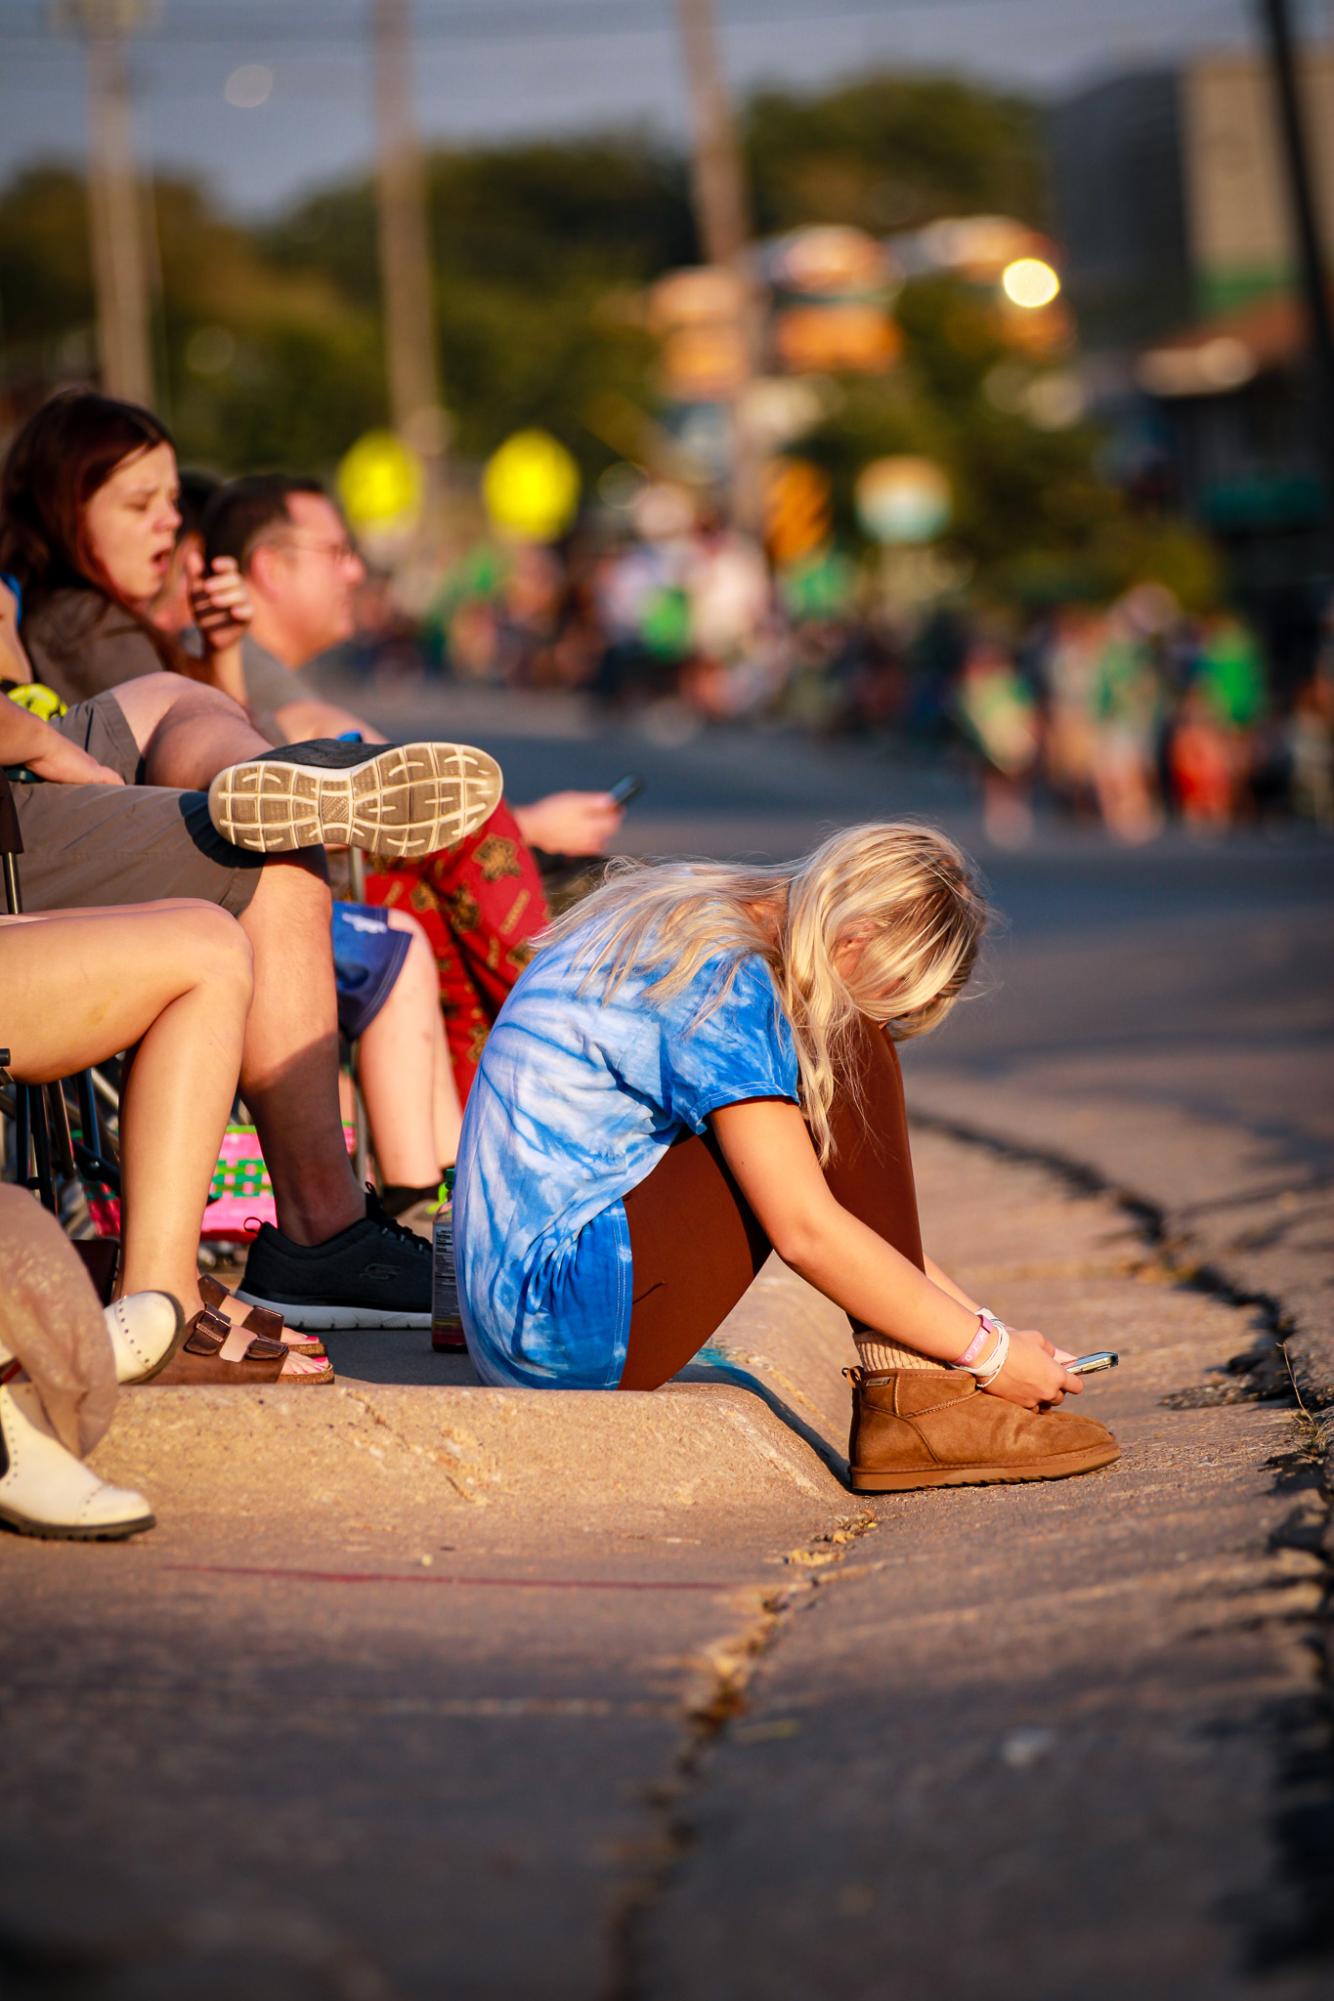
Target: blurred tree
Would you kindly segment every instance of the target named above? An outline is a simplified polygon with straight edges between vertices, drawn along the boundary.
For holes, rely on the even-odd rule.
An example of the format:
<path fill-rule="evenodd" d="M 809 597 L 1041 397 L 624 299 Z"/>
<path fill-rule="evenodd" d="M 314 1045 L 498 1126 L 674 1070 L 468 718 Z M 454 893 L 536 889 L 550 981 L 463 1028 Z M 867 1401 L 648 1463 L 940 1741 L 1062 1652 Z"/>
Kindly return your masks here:
<path fill-rule="evenodd" d="M 876 76 L 817 96 L 764 92 L 752 98 L 743 128 L 760 233 L 783 231 L 804 223 L 850 222 L 877 234 L 915 227 L 944 215 L 1003 213 L 1040 226 L 1045 208 L 1038 113 L 1030 103 L 946 78 Z"/>
<path fill-rule="evenodd" d="M 457 151 L 436 151 L 427 162 L 432 251 L 445 283 L 458 278 L 509 282 L 541 292 L 582 272 L 638 281 L 697 255 L 683 162 L 638 137 L 611 137 L 556 141 Z M 374 206 L 369 182 L 359 180 L 309 198 L 265 233 L 265 248 L 289 267 L 320 270 L 361 296 L 375 275 Z"/>
<path fill-rule="evenodd" d="M 156 345 L 159 409 L 177 434 L 183 460 L 227 472 L 278 463 L 326 469 L 356 433 L 381 418 L 382 398 L 378 321 L 373 309 L 349 301 L 322 275 L 285 271 L 244 226 L 220 217 L 203 190 L 193 183 L 161 178 L 153 187 L 154 236 L 161 279 Z M 90 377 L 95 365 L 86 204 L 82 179 L 66 167 L 40 167 L 19 176 L 0 198 L 0 269 L 4 274 L 5 387 L 17 416 L 60 381 Z"/>
<path fill-rule="evenodd" d="M 1191 610 L 1216 602 L 1219 572 L 1207 542 L 1182 522 L 1135 513 L 1123 494 L 1099 473 L 1099 433 L 1085 422 L 1037 423 L 1023 410 L 1022 393 L 1050 376 L 1051 369 L 1016 359 L 1001 316 L 984 292 L 941 276 L 905 286 L 896 308 L 905 340 L 901 365 L 887 378 L 848 378 L 830 415 L 800 448 L 831 473 L 841 531 L 857 534 L 852 492 L 859 469 L 872 459 L 896 453 L 920 454 L 942 465 L 952 483 L 953 516 L 941 544 L 978 589 L 1035 606 L 1069 597 L 1103 599 L 1146 577 L 1167 583 Z"/>
<path fill-rule="evenodd" d="M 86 195 L 82 177 L 66 166 L 45 163 L 20 172 L 0 197 L 0 329 L 4 336 L 6 388 L 22 390 L 33 384 L 40 388 L 63 373 L 74 374 L 93 366 L 94 311 Z"/>
<path fill-rule="evenodd" d="M 584 425 L 590 398 L 612 388 L 642 401 L 651 359 L 648 344 L 622 317 L 601 310 L 608 296 L 697 256 L 683 162 L 638 140 L 616 137 L 434 154 L 428 162 L 428 195 L 444 390 L 458 449 L 466 456 L 484 456 L 517 427 L 538 422 L 558 434 L 590 469 L 604 465 L 611 453 Z M 377 286 L 373 204 L 368 184 L 356 183 L 315 196 L 265 233 L 265 250 L 284 270 L 326 277 L 349 299 L 373 299 Z"/>
<path fill-rule="evenodd" d="M 160 399 L 186 460 L 226 471 L 281 466 L 325 471 L 360 431 L 381 420 L 383 401 L 380 331 L 374 307 L 346 298 L 326 276 L 288 269 L 244 226 L 219 217 L 204 193 L 193 184 L 159 181 L 154 192 L 163 286 L 161 317 L 164 355 Z"/>
<path fill-rule="evenodd" d="M 514 429 L 535 423 L 554 431 L 592 475 L 627 448 L 626 428 L 654 403 L 653 351 L 623 301 L 661 272 L 698 259 L 684 158 L 635 133 L 434 153 L 427 168 L 442 377 L 460 459 L 479 461 Z M 951 279 L 922 279 L 905 286 L 896 308 L 904 335 L 903 359 L 886 377 L 836 380 L 831 415 L 796 448 L 831 471 L 843 535 L 857 536 L 851 493 L 858 468 L 886 452 L 922 453 L 947 468 L 956 500 L 945 547 L 980 586 L 1039 599 L 1061 590 L 1105 594 L 1135 574 L 1162 575 L 1192 601 L 1208 601 L 1214 579 L 1206 548 L 1187 531 L 1137 516 L 1098 471 L 1099 439 L 1086 425 L 1046 421 L 1024 394 L 1053 368 L 1013 349 L 992 299 Z M 327 473 L 359 433 L 387 417 L 373 195 L 368 177 L 324 190 L 262 227 L 226 218 L 203 188 L 178 179 L 159 180 L 152 191 L 161 280 L 158 320 L 159 401 L 187 460 L 226 472 L 275 464 Z M 824 221 L 852 222 L 880 235 L 946 215 L 998 211 L 1042 223 L 1042 164 L 1036 111 L 1024 102 L 947 79 L 870 78 L 820 95 L 759 94 L 743 125 L 760 228 L 768 232 Z M 55 382 L 92 372 L 92 307 L 83 183 L 67 166 L 39 166 L 20 174 L 0 195 L 0 308 L 7 352 L 3 385 L 16 415 Z M 599 435 L 606 408 L 614 409 L 615 446 Z"/>

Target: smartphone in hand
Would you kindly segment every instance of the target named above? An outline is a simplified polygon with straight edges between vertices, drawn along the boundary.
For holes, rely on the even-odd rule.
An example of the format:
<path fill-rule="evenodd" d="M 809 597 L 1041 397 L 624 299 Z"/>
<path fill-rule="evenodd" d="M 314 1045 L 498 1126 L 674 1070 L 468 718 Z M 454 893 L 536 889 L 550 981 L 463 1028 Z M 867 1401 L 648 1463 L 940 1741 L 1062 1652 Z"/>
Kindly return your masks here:
<path fill-rule="evenodd" d="M 627 774 L 608 789 L 608 795 L 617 807 L 625 807 L 644 790 L 645 780 L 637 774 Z"/>
<path fill-rule="evenodd" d="M 1067 1374 L 1078 1376 L 1090 1375 L 1112 1369 L 1119 1365 L 1119 1355 L 1112 1351 L 1096 1351 L 1079 1357 L 1064 1365 Z"/>

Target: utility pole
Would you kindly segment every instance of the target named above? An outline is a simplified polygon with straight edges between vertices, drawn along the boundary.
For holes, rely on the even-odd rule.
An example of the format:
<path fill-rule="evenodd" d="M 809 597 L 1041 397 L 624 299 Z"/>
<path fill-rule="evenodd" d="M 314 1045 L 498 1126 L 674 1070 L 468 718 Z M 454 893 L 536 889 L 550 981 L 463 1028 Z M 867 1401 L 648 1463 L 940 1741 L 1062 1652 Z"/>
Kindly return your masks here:
<path fill-rule="evenodd" d="M 396 434 L 419 454 L 424 470 L 423 546 L 439 537 L 442 523 L 446 429 L 436 354 L 423 162 L 413 113 L 410 0 L 374 0 L 373 27 L 377 145 L 378 230 L 391 419 Z"/>
<path fill-rule="evenodd" d="M 1298 85 L 1296 54 L 1288 0 L 1260 0 L 1260 13 L 1272 72 L 1292 223 L 1308 317 L 1311 357 L 1318 399 L 1326 504 L 1326 531 L 1334 537 L 1334 335 L 1324 251 L 1309 162 L 1310 156 Z"/>
<path fill-rule="evenodd" d="M 743 168 L 731 102 L 721 62 L 713 0 L 677 0 L 691 113 L 692 141 L 692 192 L 697 226 L 707 262 L 734 274 L 740 303 L 743 362 L 740 379 L 731 397 L 732 460 L 731 511 L 734 525 L 759 534 L 763 516 L 763 464 L 746 420 L 747 392 L 762 362 L 762 311 L 748 254 L 750 231 Z"/>
<path fill-rule="evenodd" d="M 152 403 L 154 391 L 149 325 L 148 279 L 141 192 L 135 172 L 131 91 L 125 55 L 125 38 L 149 18 L 146 0 L 64 0 L 57 10 L 57 22 L 69 22 L 86 41 L 88 98 L 88 202 L 97 317 L 100 382 L 105 393 L 145 405 Z"/>

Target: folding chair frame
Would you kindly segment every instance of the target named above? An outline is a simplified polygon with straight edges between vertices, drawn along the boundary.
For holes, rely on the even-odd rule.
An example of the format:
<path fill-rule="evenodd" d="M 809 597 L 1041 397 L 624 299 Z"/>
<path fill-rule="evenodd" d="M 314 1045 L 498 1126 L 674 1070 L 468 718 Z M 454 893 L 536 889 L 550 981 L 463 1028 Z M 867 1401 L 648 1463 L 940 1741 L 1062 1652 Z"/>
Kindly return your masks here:
<path fill-rule="evenodd" d="M 86 1070 L 66 1080 L 38 1086 L 14 1081 L 0 1093 L 0 1107 L 14 1122 L 15 1182 L 32 1190 L 51 1213 L 59 1213 L 59 1182 L 80 1177 L 119 1189 L 118 1165 L 103 1158 L 101 1124 L 97 1109 L 94 1072 Z M 22 846 L 9 777 L 0 770 L 0 859 L 5 915 L 23 915 L 18 859 Z M 67 1091 L 73 1091 L 80 1128 L 79 1141 L 74 1140 L 66 1097 Z"/>

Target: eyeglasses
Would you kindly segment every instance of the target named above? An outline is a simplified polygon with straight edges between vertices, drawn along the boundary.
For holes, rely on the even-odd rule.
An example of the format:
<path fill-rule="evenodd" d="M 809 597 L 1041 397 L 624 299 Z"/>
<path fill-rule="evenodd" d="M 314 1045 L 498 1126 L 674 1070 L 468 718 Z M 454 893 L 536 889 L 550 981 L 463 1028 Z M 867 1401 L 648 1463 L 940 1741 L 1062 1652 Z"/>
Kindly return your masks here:
<path fill-rule="evenodd" d="M 336 542 L 303 541 L 291 536 L 276 536 L 264 539 L 262 545 L 310 552 L 325 556 L 336 564 L 343 565 L 359 560 L 358 550 L 348 539 Z"/>

